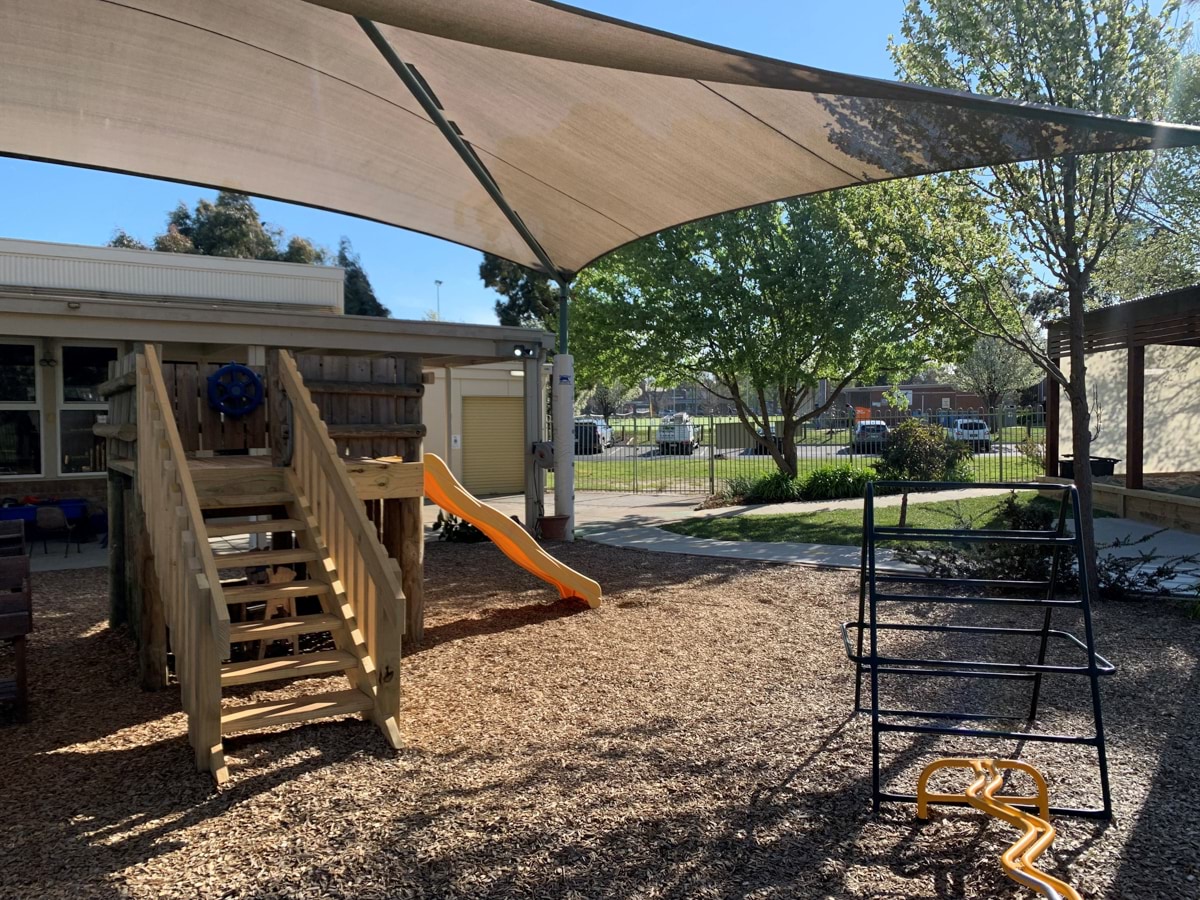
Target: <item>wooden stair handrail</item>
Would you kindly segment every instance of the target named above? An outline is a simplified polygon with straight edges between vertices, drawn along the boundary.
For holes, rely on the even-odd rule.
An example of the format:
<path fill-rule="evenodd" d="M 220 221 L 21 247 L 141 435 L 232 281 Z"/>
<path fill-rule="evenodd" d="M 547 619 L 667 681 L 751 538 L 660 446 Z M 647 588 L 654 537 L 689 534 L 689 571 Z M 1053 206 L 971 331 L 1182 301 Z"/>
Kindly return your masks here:
<path fill-rule="evenodd" d="M 376 537 L 374 527 L 367 518 L 365 509 L 346 471 L 345 466 L 290 353 L 280 349 L 280 378 L 285 391 L 292 403 L 293 415 L 293 428 L 306 430 L 327 452 L 316 457 L 351 525 L 360 527 L 364 537 L 370 538 L 359 544 L 370 575 L 377 584 L 386 585 L 388 596 L 403 597 L 401 584 L 391 564 L 391 559 Z"/>
<path fill-rule="evenodd" d="M 211 625 L 214 639 L 219 647 L 227 646 L 230 639 L 230 620 L 213 554 L 207 538 L 207 531 L 185 453 L 174 416 L 173 408 L 162 374 L 161 363 L 154 345 L 146 344 L 144 350 L 150 394 L 160 410 L 170 458 L 174 465 L 174 474 L 181 493 L 187 525 L 196 537 L 194 552 L 200 564 L 200 572 L 207 582 L 211 613 Z"/>
<path fill-rule="evenodd" d="M 400 670 L 401 643 L 405 627 L 405 600 L 397 564 L 382 546 L 327 428 L 291 354 L 281 348 L 276 352 L 278 387 L 291 403 L 291 453 L 287 467 L 296 488 L 308 503 L 359 628 L 375 667 L 373 718 L 395 746 L 399 744 L 398 720 L 400 716 Z"/>

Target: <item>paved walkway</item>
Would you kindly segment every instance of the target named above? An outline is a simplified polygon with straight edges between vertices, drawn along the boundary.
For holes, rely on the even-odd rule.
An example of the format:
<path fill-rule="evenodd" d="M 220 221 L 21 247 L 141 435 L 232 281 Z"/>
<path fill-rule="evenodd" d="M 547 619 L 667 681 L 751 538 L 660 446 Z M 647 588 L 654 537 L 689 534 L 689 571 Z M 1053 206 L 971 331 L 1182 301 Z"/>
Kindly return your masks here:
<path fill-rule="evenodd" d="M 586 540 L 619 547 L 688 555 L 769 562 L 813 567 L 859 569 L 861 548 L 850 546 L 748 541 L 723 541 L 685 536 L 647 525 L 631 525 L 614 528 L 599 526 L 580 529 L 581 536 Z M 877 555 L 879 569 L 916 571 L 917 567 L 895 561 L 891 552 L 883 550 Z"/>
<path fill-rule="evenodd" d="M 660 526 L 691 518 L 794 514 L 836 509 L 861 509 L 861 499 L 697 509 L 704 496 L 636 494 L 589 492 L 576 495 L 577 533 L 584 539 L 613 546 L 681 554 L 833 568 L 858 568 L 860 549 L 855 546 L 806 544 L 778 542 L 722 541 L 690 537 L 666 531 Z M 1097 542 L 1103 555 L 1133 557 L 1148 552 L 1169 557 L 1200 555 L 1200 535 L 1179 531 L 1158 529 L 1154 526 L 1118 518 L 1096 519 Z M 917 500 L 910 494 L 910 503 L 955 500 L 1003 494 L 1007 491 L 974 488 L 921 495 Z M 510 515 L 524 516 L 524 499 L 519 494 L 486 501 Z M 895 562 L 892 554 L 882 550 L 879 557 L 881 566 L 893 569 L 912 569 L 907 564 Z M 877 498 L 878 506 L 896 506 L 902 501 L 900 495 Z M 1144 540 L 1117 548 L 1102 546 L 1118 540 Z M 1189 587 L 1196 579 L 1182 579 L 1177 586 Z M 437 510 L 427 510 L 431 522 Z"/>
<path fill-rule="evenodd" d="M 666 494 L 629 494 L 594 492 L 578 494 L 576 504 L 577 531 L 582 538 L 602 544 L 659 552 L 832 568 L 858 568 L 861 548 L 854 546 L 744 541 L 721 541 L 690 537 L 666 531 L 660 526 L 690 518 L 807 513 L 833 509 L 861 508 L 862 500 L 852 500 L 696 509 L 704 497 Z M 1096 536 L 1102 554 L 1132 558 L 1148 552 L 1167 557 L 1200 556 L 1200 535 L 1160 528 L 1120 518 L 1096 519 Z M 30 558 L 33 572 L 82 569 L 107 566 L 107 550 L 94 543 L 84 544 L 80 554 L 73 545 L 69 555 L 63 556 L 61 542 L 51 542 L 48 554 L 37 543 Z M 921 501 L 952 500 L 1003 493 L 979 488 L 922 495 Z M 524 498 L 519 494 L 486 500 L 506 514 L 524 517 Z M 880 566 L 894 570 L 914 568 L 895 561 L 889 551 L 880 552 Z M 423 510 L 427 526 L 436 519 L 438 508 L 428 503 Z M 877 498 L 880 506 L 899 505 L 900 496 Z M 1103 548 L 1118 540 L 1133 542 L 1125 546 Z M 1191 587 L 1195 579 L 1183 579 L 1178 586 Z"/>

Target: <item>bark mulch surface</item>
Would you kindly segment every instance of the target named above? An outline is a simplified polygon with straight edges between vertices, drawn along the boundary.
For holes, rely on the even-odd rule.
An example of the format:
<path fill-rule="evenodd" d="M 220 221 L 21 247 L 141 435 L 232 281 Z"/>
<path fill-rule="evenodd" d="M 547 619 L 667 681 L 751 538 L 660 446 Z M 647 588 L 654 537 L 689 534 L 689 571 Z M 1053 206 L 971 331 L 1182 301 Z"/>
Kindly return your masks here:
<path fill-rule="evenodd" d="M 31 642 L 32 722 L 0 726 L 0 898 L 402 898 L 406 897 L 671 898 L 697 897 L 1010 898 L 1033 896 L 1001 876 L 997 858 L 1015 832 L 970 810 L 938 809 L 925 823 L 906 805 L 871 816 L 869 734 L 865 719 L 848 717 L 854 680 L 836 629 L 856 595 L 853 575 L 576 544 L 557 548 L 563 559 L 606 585 L 605 607 L 591 612 L 549 599 L 547 589 L 486 545 L 431 545 L 427 561 L 429 613 L 425 644 L 404 661 L 406 749 L 392 753 L 369 723 L 346 720 L 233 737 L 226 743 L 232 781 L 219 791 L 194 766 L 176 688 L 151 695 L 138 690 L 132 642 L 106 627 L 105 572 L 98 570 L 35 575 L 37 631 Z M 1101 649 L 1121 668 L 1104 686 L 1117 819 L 1110 825 L 1064 818 L 1044 866 L 1092 897 L 1200 897 L 1200 673 L 1200 622 L 1167 605 L 1106 604 L 1096 614 Z M 1046 771 L 1055 800 L 1094 800 L 1094 756 L 1042 748 L 1022 751 Z M 921 764 L 950 747 L 891 740 L 885 775 L 906 787 Z M 1076 726 L 1088 695 L 1047 681 L 1047 716 Z M 285 688 L 296 693 L 340 686 L 329 680 Z M 981 701 L 966 693 L 942 702 Z"/>

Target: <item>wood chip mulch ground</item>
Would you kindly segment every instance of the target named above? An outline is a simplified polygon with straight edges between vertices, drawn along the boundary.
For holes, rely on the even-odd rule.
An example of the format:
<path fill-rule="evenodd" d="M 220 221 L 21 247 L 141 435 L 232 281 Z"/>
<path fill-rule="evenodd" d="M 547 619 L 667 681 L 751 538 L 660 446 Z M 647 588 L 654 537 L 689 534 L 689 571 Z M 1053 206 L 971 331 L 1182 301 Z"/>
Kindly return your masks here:
<path fill-rule="evenodd" d="M 432 545 L 428 554 L 428 625 L 425 644 L 404 661 L 406 750 L 393 754 L 369 724 L 349 719 L 229 739 L 230 784 L 218 792 L 194 767 L 176 689 L 150 694 L 139 691 L 129 637 L 106 626 L 105 572 L 97 570 L 36 575 L 36 632 L 31 642 L 32 722 L 0 725 L 0 898 L 734 898 L 1013 898 L 1033 896 L 1001 876 L 997 860 L 1013 832 L 970 811 L 940 809 L 924 823 L 905 805 L 871 816 L 869 734 L 865 719 L 848 716 L 854 680 L 837 631 L 855 598 L 854 576 L 792 567 L 645 553 L 581 543 L 557 548 L 562 557 L 606 586 L 606 606 L 593 612 L 550 600 L 547 588 L 510 564 L 491 545 Z M 1093 898 L 1200 898 L 1200 621 L 1161 605 L 1106 604 L 1096 614 L 1101 649 L 1120 667 L 1105 692 L 1117 820 L 1109 825 L 1065 818 L 1045 866 Z M 1048 752 L 1026 753 L 1046 771 L 1057 797 L 1090 799 L 1095 769 L 1086 754 Z M 889 748 L 888 778 L 903 780 L 940 748 L 904 740 Z M 1047 684 L 1046 714 L 1070 723 L 1087 695 Z"/>

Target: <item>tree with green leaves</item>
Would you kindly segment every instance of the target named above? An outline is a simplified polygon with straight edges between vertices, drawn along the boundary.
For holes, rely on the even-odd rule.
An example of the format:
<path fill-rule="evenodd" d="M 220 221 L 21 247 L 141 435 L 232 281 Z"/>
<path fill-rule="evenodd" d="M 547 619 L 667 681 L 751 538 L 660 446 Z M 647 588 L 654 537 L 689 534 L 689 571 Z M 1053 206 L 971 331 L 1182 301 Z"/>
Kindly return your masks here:
<path fill-rule="evenodd" d="M 629 402 L 641 394 L 641 388 L 638 384 L 626 385 L 619 381 L 598 383 L 580 392 L 576 401 L 579 411 L 591 410 L 603 417 L 606 422 Z"/>
<path fill-rule="evenodd" d="M 936 296 L 958 289 L 960 278 L 942 269 L 938 259 L 947 240 L 976 247 L 980 266 L 991 265 L 999 249 L 988 244 L 993 232 L 984 216 L 956 207 L 956 198 L 942 193 L 938 182 L 924 180 L 872 185 L 747 209 L 671 229 L 634 243 L 588 267 L 577 281 L 573 331 L 577 373 L 581 382 L 617 379 L 630 385 L 649 375 L 660 383 L 711 382 L 785 475 L 796 475 L 796 436 L 800 425 L 832 408 L 846 385 L 881 372 L 910 370 L 966 352 L 967 332 L 937 313 Z M 782 422 L 777 430 L 765 410 L 777 405 Z M 813 403 L 821 379 L 829 380 L 824 401 Z"/>
<path fill-rule="evenodd" d="M 182 202 L 168 214 L 166 231 L 155 236 L 151 247 L 119 228 L 115 233 L 108 246 L 130 249 L 152 249 L 158 251 L 321 265 L 327 262 L 328 254 L 307 239 L 296 235 L 287 238 L 282 229 L 263 223 L 251 198 L 235 192 L 220 191 L 215 201 L 200 199 L 192 210 Z M 389 312 L 376 298 L 358 256 L 353 250 L 348 239 L 342 238 L 336 260 L 345 270 L 345 313 L 359 315 L 388 316 Z"/>
<path fill-rule="evenodd" d="M 557 331 L 558 287 L 548 276 L 486 252 L 478 272 L 485 286 L 498 292 L 504 298 L 495 302 L 495 310 L 499 323 L 506 326 L 541 328 L 552 332 Z"/>
<path fill-rule="evenodd" d="M 1042 0 L 908 0 L 902 23 L 902 40 L 890 44 L 899 74 L 904 80 L 1038 103 L 1048 103 L 1111 115 L 1155 119 L 1164 112 L 1188 27 L 1178 24 L 1178 3 L 1169 0 L 1161 5 L 1144 0 L 1076 0 L 1069 4 L 1046 3 Z M 1027 279 L 1066 299 L 1070 336 L 1068 366 L 1048 357 L 1039 335 L 1023 325 L 1028 320 L 1012 314 L 1020 299 L 1010 290 L 1007 303 L 997 299 L 1007 286 L 1003 281 L 983 293 L 990 321 L 963 317 L 967 326 L 1000 339 L 1028 354 L 1066 394 L 1072 411 L 1074 458 L 1085 461 L 1090 455 L 1089 411 L 1083 338 L 1083 316 L 1098 268 L 1135 214 L 1151 170 L 1152 154 L 1140 152 L 1063 157 L 978 170 L 959 175 L 989 203 L 998 227 L 1006 229 L 1016 257 L 1027 262 Z M 1076 465 L 1090 569 L 1095 574 L 1092 479 L 1088 465 Z"/>
<path fill-rule="evenodd" d="M 342 237 L 335 262 L 345 270 L 344 308 L 345 314 L 386 317 L 391 314 L 377 299 L 360 259 L 354 251 L 348 238 Z"/>
<path fill-rule="evenodd" d="M 1155 155 L 1133 221 L 1117 238 L 1097 268 L 1094 280 L 1100 295 L 1114 301 L 1125 301 L 1194 284 L 1200 280 L 1200 151 L 1196 148 L 1163 150 Z M 1194 124 L 1200 122 L 1200 56 L 1185 56 L 1179 66 L 1164 119 Z"/>
<path fill-rule="evenodd" d="M 989 410 L 996 410 L 1006 397 L 1013 397 L 1041 379 L 1043 371 L 1025 352 L 998 338 L 991 336 L 984 336 L 977 339 L 968 355 L 955 365 L 951 380 L 957 389 L 977 395 L 982 398 Z"/>

